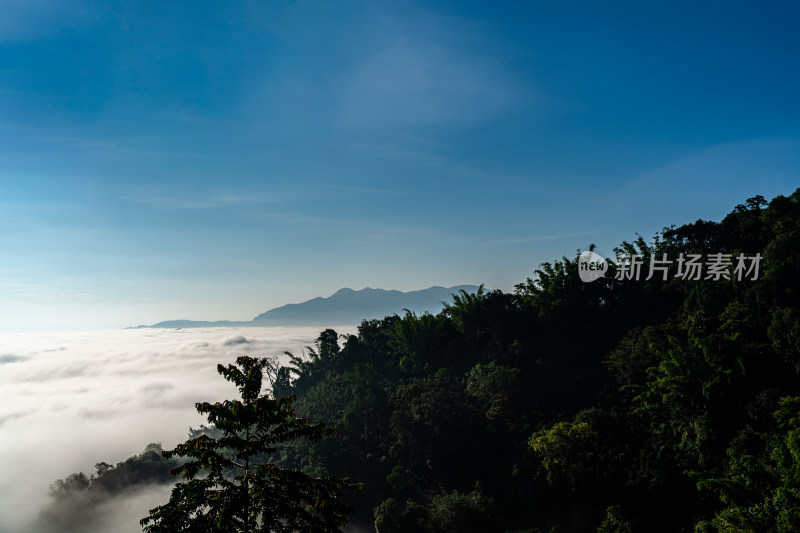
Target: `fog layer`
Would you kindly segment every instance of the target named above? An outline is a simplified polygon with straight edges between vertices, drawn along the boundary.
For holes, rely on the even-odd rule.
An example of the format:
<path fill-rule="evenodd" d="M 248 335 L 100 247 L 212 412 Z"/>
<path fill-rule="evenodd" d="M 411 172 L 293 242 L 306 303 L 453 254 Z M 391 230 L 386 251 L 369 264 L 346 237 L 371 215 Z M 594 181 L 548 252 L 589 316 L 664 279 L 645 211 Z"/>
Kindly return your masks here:
<path fill-rule="evenodd" d="M 216 373 L 217 363 L 230 363 L 241 354 L 260 356 L 281 355 L 287 350 L 297 354 L 319 334 L 320 327 L 276 328 L 223 328 L 180 330 L 138 330 L 6 335 L 0 336 L 0 533 L 24 531 L 48 503 L 48 487 L 54 481 L 79 471 L 94 473 L 94 464 L 103 461 L 114 464 L 138 453 L 150 442 L 161 442 L 167 449 L 186 439 L 189 426 L 197 427 L 206 420 L 193 409 L 196 402 L 220 400 L 237 397 L 236 388 Z M 120 503 L 120 510 L 108 509 L 109 515 L 132 523 L 115 523 L 116 532 L 141 531 L 137 522 L 158 499 L 141 495 Z"/>

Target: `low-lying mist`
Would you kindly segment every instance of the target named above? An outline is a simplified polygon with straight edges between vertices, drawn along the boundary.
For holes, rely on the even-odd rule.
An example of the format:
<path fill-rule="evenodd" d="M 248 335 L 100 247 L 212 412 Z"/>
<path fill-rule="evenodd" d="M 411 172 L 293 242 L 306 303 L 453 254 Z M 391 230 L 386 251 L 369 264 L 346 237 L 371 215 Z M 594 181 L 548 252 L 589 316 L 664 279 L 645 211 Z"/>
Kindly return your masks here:
<path fill-rule="evenodd" d="M 53 482 L 76 472 L 95 473 L 94 464 L 103 461 L 113 464 L 140 453 L 147 444 L 161 442 L 166 450 L 186 439 L 190 425 L 195 428 L 207 421 L 194 410 L 194 403 L 235 398 L 239 391 L 216 373 L 217 363 L 232 363 L 238 355 L 277 356 L 285 362 L 284 350 L 298 354 L 321 332 L 319 327 L 289 328 L 270 328 L 161 330 L 157 329 L 114 331 L 0 335 L 0 533 L 32 531 L 31 525 L 51 501 L 47 490 Z M 153 505 L 166 502 L 169 487 L 160 486 L 157 490 L 135 493 L 103 503 L 102 520 L 93 531 L 122 533 L 142 531 L 138 522 Z"/>

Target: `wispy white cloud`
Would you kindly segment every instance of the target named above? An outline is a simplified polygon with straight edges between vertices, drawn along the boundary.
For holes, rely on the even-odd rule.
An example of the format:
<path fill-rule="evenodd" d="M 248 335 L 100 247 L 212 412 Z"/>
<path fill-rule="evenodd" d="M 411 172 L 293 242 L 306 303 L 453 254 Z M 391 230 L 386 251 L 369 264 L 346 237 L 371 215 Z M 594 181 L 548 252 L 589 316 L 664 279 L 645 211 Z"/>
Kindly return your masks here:
<path fill-rule="evenodd" d="M 463 47 L 463 35 L 476 29 L 462 27 L 462 21 L 451 20 L 420 10 L 413 15 L 382 17 L 383 36 L 372 43 L 371 49 L 344 79 L 342 97 L 345 122 L 353 125 L 416 126 L 474 123 L 493 118 L 514 108 L 520 102 L 523 91 L 499 56 Z M 480 41 L 477 34 L 470 34 L 472 42 Z"/>
<path fill-rule="evenodd" d="M 800 138 L 775 138 L 771 139 L 749 139 L 709 146 L 680 156 L 646 173 L 633 177 L 621 187 L 608 193 L 601 201 L 618 211 L 624 209 L 622 202 L 626 203 L 629 210 L 638 207 L 648 212 L 652 220 L 661 212 L 672 211 L 670 223 L 675 223 L 675 207 L 679 206 L 686 216 L 717 219 L 723 216 L 735 205 L 743 202 L 746 198 L 759 194 L 769 198 L 779 194 L 790 194 L 798 184 L 796 168 L 800 165 Z M 716 211 L 708 212 L 708 200 L 713 196 Z"/>
<path fill-rule="evenodd" d="M 498 68 L 486 59 L 467 56 L 460 52 L 435 43 L 400 39 L 369 56 L 355 71 L 345 99 L 346 121 L 358 124 L 392 124 L 408 126 L 482 121 L 510 108 L 516 96 L 515 91 Z"/>
<path fill-rule="evenodd" d="M 36 39 L 46 37 L 66 28 L 81 28 L 91 25 L 99 19 L 100 13 L 98 9 L 87 2 L 80 0 L 65 2 L 57 0 L 28 0 L 24 1 L 8 0 L 0 0 L 0 42 L 10 42 Z"/>
<path fill-rule="evenodd" d="M 353 217 L 348 218 L 342 217 L 321 216 L 309 213 L 296 212 L 262 211 L 258 212 L 247 213 L 247 217 L 256 220 L 271 220 L 281 224 L 292 225 L 327 226 L 356 225 Z"/>
<path fill-rule="evenodd" d="M 601 229 L 596 229 L 596 230 L 554 234 L 540 235 L 535 235 L 527 237 L 509 238 L 485 241 L 481 244 L 485 246 L 500 246 L 512 244 L 517 244 L 538 242 L 552 240 L 566 239 L 583 236 L 600 234 L 607 230 Z"/>
<path fill-rule="evenodd" d="M 446 172 L 450 175 L 472 178 L 485 178 L 487 173 L 463 162 L 463 157 L 451 157 L 443 154 L 449 151 L 440 146 L 431 146 L 396 138 L 393 142 L 377 142 L 365 141 L 353 142 L 347 149 L 358 156 L 386 160 L 392 163 L 400 162 L 417 167 Z"/>
<path fill-rule="evenodd" d="M 279 202 L 285 199 L 287 195 L 241 194 L 221 194 L 198 196 L 185 195 L 179 196 L 157 195 L 147 196 L 143 195 L 135 196 L 123 196 L 125 200 L 157 210 L 195 210 L 225 208 L 249 206 Z"/>

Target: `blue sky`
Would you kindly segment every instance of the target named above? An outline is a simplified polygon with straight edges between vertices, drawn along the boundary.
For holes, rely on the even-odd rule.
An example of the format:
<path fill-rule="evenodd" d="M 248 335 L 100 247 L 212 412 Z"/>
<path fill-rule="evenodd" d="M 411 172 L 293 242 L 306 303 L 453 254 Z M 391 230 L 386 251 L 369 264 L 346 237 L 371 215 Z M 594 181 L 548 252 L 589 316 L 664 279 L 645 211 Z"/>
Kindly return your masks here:
<path fill-rule="evenodd" d="M 789 194 L 800 184 L 800 35 L 797 3 L 681 2 L 506 2 L 174 2 L 0 1 L 0 276 L 0 322 L 3 330 L 119 327 L 168 319 L 248 319 L 268 308 L 331 293 L 342 287 L 418 288 L 476 282 L 508 290 L 542 263 L 595 243 L 607 256 L 619 241 L 699 218 L 718 219 L 749 196 Z"/>

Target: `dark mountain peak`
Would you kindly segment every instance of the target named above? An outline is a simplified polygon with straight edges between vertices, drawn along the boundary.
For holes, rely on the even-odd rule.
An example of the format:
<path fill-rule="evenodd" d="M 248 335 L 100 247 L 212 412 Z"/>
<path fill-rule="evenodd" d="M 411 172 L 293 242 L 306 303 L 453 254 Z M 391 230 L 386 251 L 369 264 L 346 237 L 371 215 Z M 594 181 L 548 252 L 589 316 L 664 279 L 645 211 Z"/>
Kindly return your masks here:
<path fill-rule="evenodd" d="M 418 313 L 430 312 L 437 313 L 442 309 L 443 303 L 451 300 L 451 295 L 463 290 L 476 293 L 478 287 L 474 285 L 461 285 L 448 288 L 436 286 L 420 290 L 406 292 L 368 287 L 358 290 L 347 288 L 340 289 L 328 298 L 318 298 L 297 304 L 290 304 L 270 310 L 255 317 L 252 322 L 265 325 L 324 324 L 331 325 L 353 323 L 357 324 L 364 319 L 380 318 L 397 313 L 402 314 L 405 309 Z"/>
<path fill-rule="evenodd" d="M 332 296 L 338 295 L 351 294 L 355 292 L 357 292 L 350 288 L 342 288 L 335 292 Z"/>
<path fill-rule="evenodd" d="M 426 312 L 437 313 L 442 310 L 443 302 L 451 302 L 451 295 L 463 290 L 474 293 L 479 287 L 472 285 L 461 285 L 448 288 L 435 286 L 420 290 L 406 292 L 367 287 L 357 290 L 349 288 L 341 288 L 328 297 L 317 297 L 301 303 L 289 304 L 266 311 L 247 322 L 174 320 L 161 322 L 152 326 L 138 326 L 144 327 L 185 328 L 198 327 L 286 326 L 306 325 L 337 326 L 348 324 L 357 324 L 366 319 L 381 318 L 388 315 L 403 313 L 405 309 L 420 314 Z"/>

